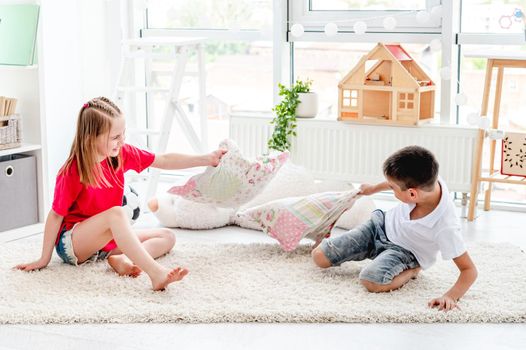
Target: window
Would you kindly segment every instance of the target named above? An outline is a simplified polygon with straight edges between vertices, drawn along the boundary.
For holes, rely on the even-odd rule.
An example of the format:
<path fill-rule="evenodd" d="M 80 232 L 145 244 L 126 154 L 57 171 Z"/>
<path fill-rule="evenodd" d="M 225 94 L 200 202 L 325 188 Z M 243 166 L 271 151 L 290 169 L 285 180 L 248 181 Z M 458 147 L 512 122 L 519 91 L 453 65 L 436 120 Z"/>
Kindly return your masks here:
<path fill-rule="evenodd" d="M 270 111 L 273 105 L 273 47 L 271 39 L 272 7 L 272 0 L 232 0 L 225 3 L 211 0 L 177 0 L 173 1 L 149 0 L 147 4 L 146 17 L 147 28 L 142 30 L 143 36 L 164 36 L 162 35 L 207 37 L 205 48 L 206 76 L 206 95 L 208 126 L 208 148 L 217 147 L 218 143 L 228 136 L 228 114 L 243 111 L 257 112 Z M 183 108 L 192 120 L 198 121 L 200 117 L 192 115 L 197 111 L 198 96 L 197 81 L 196 77 L 189 77 L 184 80 L 181 90 L 181 97 Z M 166 103 L 162 95 L 152 95 L 147 125 L 158 125 Z M 168 148 L 192 153 L 192 149 L 178 126 L 174 125 Z M 158 79 L 160 85 L 168 86 L 170 77 L 168 73 Z M 196 65 L 197 57 L 192 57 L 189 65 Z M 155 138 L 150 140 L 155 144 Z"/>
<path fill-rule="evenodd" d="M 419 23 L 416 19 L 416 12 L 422 10 L 430 12 L 432 8 L 441 4 L 441 0 L 357 0 L 353 1 L 339 0 L 328 1 L 322 0 L 289 0 L 292 23 L 302 23 L 307 31 L 311 31 L 322 30 L 327 21 L 334 21 L 342 31 L 352 31 L 355 22 L 361 20 L 367 21 L 368 32 L 383 32 L 387 31 L 383 27 L 383 16 L 390 16 L 395 17 L 397 24 L 397 29 L 391 30 L 395 32 L 422 32 L 425 27 L 425 32 L 440 32 L 440 20 L 428 20 L 424 23 Z"/>
<path fill-rule="evenodd" d="M 525 8 L 524 9 L 525 2 L 522 0 L 494 0 L 490 1 L 478 0 L 472 0 L 468 1 L 462 1 L 462 31 L 470 33 L 522 33 L 524 29 L 523 19 Z"/>
<path fill-rule="evenodd" d="M 338 83 L 377 42 L 399 42 L 426 72 L 436 85 L 435 114 L 437 120 L 443 107 L 446 118 L 453 103 L 449 97 L 455 94 L 457 88 L 468 96 L 468 104 L 458 107 L 457 119 L 460 124 L 465 124 L 469 113 L 480 109 L 486 60 L 462 56 L 467 50 L 490 49 L 524 49 L 524 0 L 476 0 L 464 1 L 418 0 L 292 0 L 285 1 L 263 0 L 231 0 L 224 2 L 209 0 L 148 0 L 147 27 L 141 32 L 146 35 L 206 36 L 209 40 L 207 47 L 207 99 L 209 103 L 208 115 L 211 147 L 228 134 L 228 125 L 225 116 L 230 112 L 246 110 L 269 112 L 274 104 L 272 93 L 279 81 L 286 84 L 295 79 L 312 79 L 312 89 L 319 94 L 319 118 L 335 119 L 338 109 Z M 504 91 L 501 108 L 501 125 L 526 128 L 522 116 L 526 115 L 526 107 L 516 101 L 526 100 L 523 95 L 526 71 L 507 69 L 505 75 Z M 526 186 L 506 186 L 494 184 L 496 199 L 526 202 Z M 350 114 L 357 114 L 360 101 L 365 96 L 350 87 L 342 91 L 342 107 Z M 397 106 L 407 114 L 417 109 L 419 97 L 410 92 L 401 92 L 397 97 Z M 196 94 L 191 91 L 195 83 L 188 79 L 182 89 L 187 94 L 184 108 L 190 113 L 195 110 Z M 419 11 L 433 12 L 440 4 L 444 12 L 442 19 L 431 18 L 423 22 L 416 17 Z M 330 22 L 337 24 L 338 33 L 331 37 L 324 34 L 324 26 Z M 385 30 L 383 21 L 388 15 L 397 19 L 394 30 Z M 354 31 L 354 24 L 359 21 L 367 22 L 367 31 L 361 35 Z M 301 37 L 291 36 L 291 29 L 293 24 L 300 24 L 305 28 Z M 441 80 L 442 67 L 451 69 L 451 81 Z M 459 23 L 453 23 L 452 11 L 460 11 Z M 381 73 L 379 81 L 376 76 L 367 77 L 371 84 L 381 84 Z M 439 49 L 431 42 L 438 38 L 443 40 Z M 176 131 L 173 142 L 184 140 Z M 490 115 L 494 107 L 489 104 Z M 151 112 L 150 117 L 160 114 Z"/>
<path fill-rule="evenodd" d="M 398 10 L 422 10 L 426 9 L 426 0 L 409 0 L 405 1 L 395 0 L 383 0 L 378 1 L 364 0 L 352 1 L 338 0 L 329 2 L 325 0 L 310 0 L 310 9 L 314 11 L 339 10 L 359 10 L 364 9 L 397 11 Z"/>
<path fill-rule="evenodd" d="M 256 29 L 258 30 L 271 25 L 272 15 L 272 4 L 270 0 L 235 0 L 225 1 L 203 0 L 176 0 L 172 1 L 158 0 L 149 0 L 147 10 L 148 28 L 177 29 L 194 29 L 199 30 L 206 29 L 227 30 L 236 31 L 250 29 Z"/>

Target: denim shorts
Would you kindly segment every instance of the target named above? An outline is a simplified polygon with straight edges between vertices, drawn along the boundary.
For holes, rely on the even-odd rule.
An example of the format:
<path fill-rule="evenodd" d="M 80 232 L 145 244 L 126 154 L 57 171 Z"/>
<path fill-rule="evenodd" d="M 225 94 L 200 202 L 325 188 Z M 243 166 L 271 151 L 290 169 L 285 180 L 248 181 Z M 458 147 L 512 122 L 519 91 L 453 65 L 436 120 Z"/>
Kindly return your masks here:
<path fill-rule="evenodd" d="M 359 261 L 371 258 L 372 262 L 363 268 L 359 276 L 360 279 L 379 284 L 389 284 L 395 276 L 399 275 L 404 270 L 415 268 L 420 266 L 414 254 L 408 250 L 391 242 L 387 238 L 385 231 L 385 213 L 380 210 L 374 210 L 370 220 L 359 226 L 340 236 L 326 239 L 321 243 L 320 248 L 333 266 L 337 266 L 347 261 Z"/>
<path fill-rule="evenodd" d="M 64 262 L 75 266 L 79 266 L 78 260 L 74 253 L 72 241 L 72 234 L 76 226 L 67 231 L 65 227 L 61 230 L 58 242 L 55 248 L 58 255 Z M 83 262 L 79 264 L 82 264 L 88 262 L 93 262 L 106 259 L 110 254 L 110 252 L 100 250 Z"/>

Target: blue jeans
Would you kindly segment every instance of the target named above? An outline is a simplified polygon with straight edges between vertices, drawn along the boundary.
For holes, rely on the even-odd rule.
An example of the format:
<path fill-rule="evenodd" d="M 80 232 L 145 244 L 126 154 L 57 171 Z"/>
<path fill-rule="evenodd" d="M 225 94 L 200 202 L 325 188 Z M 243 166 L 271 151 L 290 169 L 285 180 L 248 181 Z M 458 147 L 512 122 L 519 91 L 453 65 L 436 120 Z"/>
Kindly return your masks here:
<path fill-rule="evenodd" d="M 420 266 L 414 255 L 408 250 L 389 241 L 385 232 L 385 213 L 380 210 L 374 210 L 371 216 L 371 219 L 364 224 L 355 228 L 340 236 L 332 238 L 326 239 L 321 243 L 320 248 L 333 266 L 337 266 L 347 261 L 359 261 L 371 258 L 372 262 L 363 268 L 358 278 L 382 285 L 391 283 L 394 277 L 398 275 L 405 270 L 415 268 Z"/>
<path fill-rule="evenodd" d="M 64 227 L 62 230 L 57 244 L 55 248 L 58 256 L 66 263 L 77 266 L 79 265 L 78 260 L 73 251 L 72 239 L 71 237 L 75 226 L 71 229 L 67 231 Z M 89 262 L 93 262 L 106 259 L 110 254 L 110 252 L 99 250 L 83 263 Z"/>

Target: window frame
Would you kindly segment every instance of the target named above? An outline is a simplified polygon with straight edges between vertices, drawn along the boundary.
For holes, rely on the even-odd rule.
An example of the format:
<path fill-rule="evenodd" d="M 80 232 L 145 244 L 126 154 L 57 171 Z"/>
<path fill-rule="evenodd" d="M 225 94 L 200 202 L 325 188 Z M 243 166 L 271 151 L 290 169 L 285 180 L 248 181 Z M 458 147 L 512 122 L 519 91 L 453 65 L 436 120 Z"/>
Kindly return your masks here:
<path fill-rule="evenodd" d="M 417 10 L 313 10 L 310 8 L 311 0 L 289 0 L 289 12 L 291 15 L 289 19 L 289 27 L 295 23 L 299 23 L 303 24 L 306 32 L 315 31 L 323 31 L 325 22 L 351 22 L 349 23 L 338 23 L 339 30 L 343 32 L 353 32 L 353 28 L 354 22 L 364 19 L 368 19 L 367 23 L 369 32 L 375 32 L 386 33 L 382 23 L 383 19 L 374 17 L 396 16 L 398 24 L 394 32 L 415 33 L 440 33 L 441 24 L 431 22 L 427 25 L 419 24 L 416 20 L 415 14 Z M 435 6 L 442 5 L 443 0 L 426 0 L 426 10 L 429 11 Z M 313 22 L 320 22 L 320 25 L 313 24 Z"/>

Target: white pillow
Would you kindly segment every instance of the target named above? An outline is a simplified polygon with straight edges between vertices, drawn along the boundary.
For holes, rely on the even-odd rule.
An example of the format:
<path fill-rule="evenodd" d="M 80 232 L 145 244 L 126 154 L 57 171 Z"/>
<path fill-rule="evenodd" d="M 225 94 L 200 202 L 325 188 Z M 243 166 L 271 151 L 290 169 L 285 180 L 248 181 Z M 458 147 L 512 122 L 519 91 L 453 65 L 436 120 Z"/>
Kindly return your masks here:
<path fill-rule="evenodd" d="M 358 199 L 352 207 L 343 213 L 337 221 L 335 226 L 348 230 L 356 227 L 370 219 L 372 212 L 377 208 L 374 202 L 369 196 L 363 196 Z"/>
<path fill-rule="evenodd" d="M 210 229 L 225 226 L 229 224 L 236 209 L 228 208 L 219 208 L 210 204 L 195 203 L 174 195 L 165 194 L 158 197 L 158 203 L 159 209 L 154 214 L 162 225 L 167 227 L 195 229 Z"/>
<path fill-rule="evenodd" d="M 238 207 L 254 198 L 266 186 L 276 173 L 287 160 L 289 156 L 288 152 L 283 152 L 267 156 L 261 156 L 254 160 L 250 160 L 244 157 L 235 143 L 231 140 L 225 140 L 218 146 L 229 151 L 222 158 L 218 166 L 214 167 L 207 167 L 204 173 L 193 176 L 182 186 L 175 186 L 168 190 L 169 193 L 178 195 L 186 199 L 199 203 L 213 204 L 220 207 Z"/>

